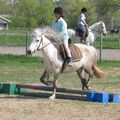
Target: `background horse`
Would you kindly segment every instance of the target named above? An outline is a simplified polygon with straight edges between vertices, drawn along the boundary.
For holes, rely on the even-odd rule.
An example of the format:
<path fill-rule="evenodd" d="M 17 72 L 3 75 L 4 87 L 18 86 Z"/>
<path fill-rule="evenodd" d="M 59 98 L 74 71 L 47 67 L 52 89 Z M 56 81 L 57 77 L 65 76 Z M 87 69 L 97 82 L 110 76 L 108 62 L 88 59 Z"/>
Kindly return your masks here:
<path fill-rule="evenodd" d="M 87 45 L 93 45 L 96 38 L 96 34 L 99 33 L 103 33 L 103 35 L 106 35 L 107 33 L 105 23 L 102 21 L 100 21 L 92 25 L 88 28 L 89 34 L 88 32 L 88 37 L 86 38 L 85 43 Z M 70 29 L 68 29 L 68 33 L 70 37 L 74 35 L 77 35 L 75 31 L 76 30 Z"/>
<path fill-rule="evenodd" d="M 45 69 L 48 75 L 53 75 L 54 79 L 53 82 L 53 86 L 54 90 L 53 91 L 53 95 L 49 98 L 54 99 L 55 97 L 57 84 L 56 86 L 56 83 L 60 73 L 62 73 L 62 67 L 64 63 L 64 60 L 61 54 L 60 49 L 61 40 L 59 34 L 51 28 L 47 27 L 44 28 L 41 28 L 35 29 L 32 34 L 32 42 L 28 50 L 28 54 L 31 54 L 37 51 L 41 50 L 43 55 L 43 61 Z M 91 46 L 89 46 L 82 44 L 75 44 L 73 45 L 77 47 L 78 50 L 79 48 L 79 53 L 77 53 L 81 56 L 80 60 L 74 61 L 72 65 L 72 66 L 65 64 L 65 70 L 64 68 L 63 73 L 66 72 L 71 72 L 76 71 L 82 83 L 82 87 L 84 90 L 84 88 L 88 89 L 89 85 L 89 81 L 93 76 L 94 75 L 98 78 L 102 77 L 105 74 L 96 66 L 97 56 L 97 52 L 95 48 Z M 82 76 L 82 71 L 84 70 L 88 75 L 88 79 L 87 79 Z"/>
<path fill-rule="evenodd" d="M 119 33 L 119 29 L 112 29 L 110 30 L 110 34 L 114 35 L 113 34 L 115 33 L 118 34 Z"/>

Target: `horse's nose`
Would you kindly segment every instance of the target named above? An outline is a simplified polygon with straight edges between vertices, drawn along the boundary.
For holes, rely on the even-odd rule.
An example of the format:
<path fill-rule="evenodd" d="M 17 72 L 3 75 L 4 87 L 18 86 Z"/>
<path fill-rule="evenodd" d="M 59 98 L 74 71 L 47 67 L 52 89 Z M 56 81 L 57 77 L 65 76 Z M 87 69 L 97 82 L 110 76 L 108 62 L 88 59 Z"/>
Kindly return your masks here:
<path fill-rule="evenodd" d="M 31 50 L 28 49 L 27 52 L 28 55 L 31 55 Z"/>

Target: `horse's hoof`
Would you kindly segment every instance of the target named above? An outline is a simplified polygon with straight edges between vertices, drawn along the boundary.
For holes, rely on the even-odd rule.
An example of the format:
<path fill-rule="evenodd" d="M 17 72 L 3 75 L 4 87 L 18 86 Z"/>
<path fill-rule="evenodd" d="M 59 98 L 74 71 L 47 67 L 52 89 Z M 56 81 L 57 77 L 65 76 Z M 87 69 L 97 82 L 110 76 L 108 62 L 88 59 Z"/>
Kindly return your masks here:
<path fill-rule="evenodd" d="M 48 98 L 52 99 L 50 100 L 54 100 L 55 99 L 55 95 L 54 94 Z"/>
<path fill-rule="evenodd" d="M 87 90 L 91 90 L 91 87 L 90 86 L 86 86 L 86 88 Z"/>

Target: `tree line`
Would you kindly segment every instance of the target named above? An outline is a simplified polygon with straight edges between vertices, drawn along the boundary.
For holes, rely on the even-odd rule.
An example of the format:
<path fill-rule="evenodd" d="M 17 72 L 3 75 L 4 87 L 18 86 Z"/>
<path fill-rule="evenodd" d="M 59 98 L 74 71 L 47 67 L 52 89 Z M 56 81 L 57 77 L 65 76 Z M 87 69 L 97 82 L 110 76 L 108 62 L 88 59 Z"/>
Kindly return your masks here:
<path fill-rule="evenodd" d="M 104 19 L 107 25 L 110 22 L 111 16 L 115 19 L 117 16 L 119 20 L 120 14 L 120 1 L 118 0 L 58 0 L 53 2 L 53 0 L 0 0 L 0 15 L 4 15 L 5 16 L 10 20 L 13 21 L 10 23 L 10 27 L 20 27 L 24 28 L 29 27 L 27 28 L 34 27 L 38 27 L 44 25 L 51 25 L 52 21 L 54 18 L 53 11 L 56 6 L 62 6 L 64 10 L 64 15 L 69 27 L 75 27 L 80 11 L 82 7 L 86 7 L 88 10 L 87 17 L 87 21 L 89 25 L 90 25 L 99 20 L 102 20 L 104 17 Z M 118 19 L 118 23 L 116 24 L 120 24 Z M 106 21 L 106 16 L 108 17 Z"/>

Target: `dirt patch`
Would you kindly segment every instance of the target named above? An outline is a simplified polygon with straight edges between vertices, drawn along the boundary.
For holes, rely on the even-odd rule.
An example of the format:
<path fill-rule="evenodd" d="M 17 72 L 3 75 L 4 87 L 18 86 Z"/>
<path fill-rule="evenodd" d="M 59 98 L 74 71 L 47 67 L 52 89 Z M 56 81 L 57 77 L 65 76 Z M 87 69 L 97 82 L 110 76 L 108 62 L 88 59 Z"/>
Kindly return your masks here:
<path fill-rule="evenodd" d="M 10 54 L 21 55 L 25 55 L 26 53 L 26 48 L 25 47 L 21 47 L 15 46 L 16 47 L 12 46 L 0 46 L 0 53 L 5 54 Z M 101 54 L 102 54 L 101 58 L 107 60 L 120 60 L 120 54 L 119 56 L 120 52 L 120 49 L 103 49 Z M 42 56 L 41 52 L 40 51 L 33 54 L 35 56 Z M 97 52 L 98 50 L 98 60 L 100 57 L 100 51 L 98 48 Z"/>
<path fill-rule="evenodd" d="M 0 95 L 0 115 L 1 120 L 108 120 L 120 120 L 120 103 L 108 103 L 110 104 L 97 103 L 73 100 L 68 100 L 60 99 L 52 100 L 44 98 L 28 97 L 20 96 L 16 96 Z"/>

